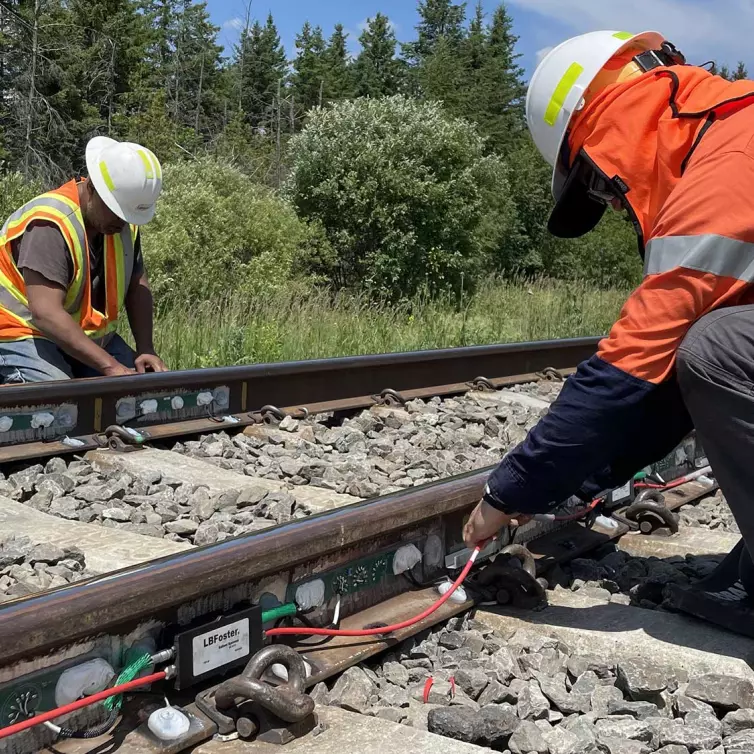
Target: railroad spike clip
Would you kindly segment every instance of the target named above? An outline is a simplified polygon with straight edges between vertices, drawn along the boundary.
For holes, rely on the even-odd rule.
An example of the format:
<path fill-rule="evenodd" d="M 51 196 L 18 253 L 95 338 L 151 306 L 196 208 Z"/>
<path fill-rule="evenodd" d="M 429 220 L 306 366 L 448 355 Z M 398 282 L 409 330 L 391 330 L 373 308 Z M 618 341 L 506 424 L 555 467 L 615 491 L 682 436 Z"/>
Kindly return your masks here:
<path fill-rule="evenodd" d="M 560 371 L 553 367 L 549 366 L 550 367 L 545 367 L 542 371 L 537 373 L 537 375 L 549 381 L 556 381 L 560 382 L 564 381 L 564 376 Z"/>
<path fill-rule="evenodd" d="M 638 525 L 639 530 L 643 534 L 651 534 L 658 529 L 667 528 L 671 534 L 676 534 L 679 529 L 678 518 L 666 507 L 663 494 L 652 490 L 644 490 L 639 494 L 634 502 L 623 513 L 624 517 L 629 521 Z"/>
<path fill-rule="evenodd" d="M 94 436 L 94 440 L 101 446 L 117 452 L 131 452 L 139 450 L 143 448 L 146 441 L 149 437 L 148 433 L 128 429 L 119 425 L 110 425 L 101 433 Z"/>
<path fill-rule="evenodd" d="M 468 383 L 465 383 L 473 390 L 483 392 L 495 392 L 497 389 L 493 383 L 487 378 L 483 376 L 478 376 Z"/>
<path fill-rule="evenodd" d="M 536 576 L 536 563 L 530 551 L 522 545 L 514 544 L 502 549 L 493 563 L 486 566 L 467 582 L 468 587 L 473 591 L 478 593 L 478 600 L 534 610 L 543 608 L 547 603 L 546 593 L 547 581 Z"/>
<path fill-rule="evenodd" d="M 241 739 L 253 739 L 269 743 L 283 745 L 306 734 L 315 727 L 314 700 L 305 693 L 306 669 L 302 657 L 293 649 L 284 645 L 271 645 L 261 650 L 250 659 L 242 673 L 205 692 L 200 693 L 196 698 L 197 707 L 217 724 L 220 735 L 230 735 L 236 731 Z M 283 665 L 288 672 L 288 682 L 274 686 L 261 679 L 276 663 Z"/>
<path fill-rule="evenodd" d="M 375 401 L 376 405 L 384 405 L 392 408 L 403 407 L 406 405 L 407 401 L 405 397 L 399 392 L 391 388 L 386 388 L 378 395 L 373 395 L 372 398 Z"/>

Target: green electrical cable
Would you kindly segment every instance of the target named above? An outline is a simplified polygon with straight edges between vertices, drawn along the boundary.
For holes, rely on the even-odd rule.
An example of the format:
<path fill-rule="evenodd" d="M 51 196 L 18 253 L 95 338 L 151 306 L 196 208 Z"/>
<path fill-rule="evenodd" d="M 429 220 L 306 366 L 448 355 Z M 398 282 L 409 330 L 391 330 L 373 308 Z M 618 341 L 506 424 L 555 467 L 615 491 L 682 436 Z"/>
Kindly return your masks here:
<path fill-rule="evenodd" d="M 287 603 L 262 612 L 261 620 L 263 624 L 265 624 L 282 618 L 296 615 L 298 611 L 297 605 L 294 603 Z"/>
<path fill-rule="evenodd" d="M 136 678 L 139 673 L 152 664 L 151 659 L 151 655 L 147 653 L 125 667 L 121 672 L 114 683 L 115 686 L 128 682 Z M 107 698 L 104 702 L 104 707 L 109 711 L 120 708 L 123 700 L 122 695 Z"/>

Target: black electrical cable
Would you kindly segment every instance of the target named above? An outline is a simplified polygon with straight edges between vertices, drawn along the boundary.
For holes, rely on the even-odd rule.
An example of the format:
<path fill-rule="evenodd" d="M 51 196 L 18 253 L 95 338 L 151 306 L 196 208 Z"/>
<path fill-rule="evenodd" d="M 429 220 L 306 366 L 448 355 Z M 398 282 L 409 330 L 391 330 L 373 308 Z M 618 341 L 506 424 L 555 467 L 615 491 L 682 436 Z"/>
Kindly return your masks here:
<path fill-rule="evenodd" d="M 77 731 L 66 727 L 61 726 L 60 731 L 58 735 L 63 738 L 84 739 L 93 739 L 105 734 L 112 728 L 118 718 L 119 712 L 117 709 L 113 709 L 106 720 L 99 724 L 86 729 Z"/>
<path fill-rule="evenodd" d="M 307 642 L 300 642 L 300 646 L 308 648 L 313 647 L 319 647 L 331 641 L 335 637 L 331 636 L 325 636 L 315 641 Z M 277 620 L 273 627 L 277 627 L 282 624 L 290 627 L 294 627 L 293 616 L 286 616 Z M 300 611 L 295 617 L 307 628 L 318 628 Z M 326 625 L 325 628 L 331 629 L 340 630 L 340 616 L 339 614 L 337 622 Z M 314 608 L 308 612 L 313 612 Z"/>

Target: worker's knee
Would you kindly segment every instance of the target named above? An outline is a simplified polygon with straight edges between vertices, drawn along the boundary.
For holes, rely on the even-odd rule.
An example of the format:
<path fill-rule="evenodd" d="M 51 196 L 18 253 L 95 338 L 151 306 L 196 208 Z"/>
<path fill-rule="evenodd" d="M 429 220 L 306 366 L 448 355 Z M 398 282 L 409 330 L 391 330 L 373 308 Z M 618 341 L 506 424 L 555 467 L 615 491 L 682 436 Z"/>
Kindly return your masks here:
<path fill-rule="evenodd" d="M 20 384 L 51 381 L 58 381 L 70 379 L 71 375 L 69 366 L 57 347 L 49 341 L 38 339 L 25 339 L 27 340 L 8 342 L 0 345 L 0 384 Z"/>
<path fill-rule="evenodd" d="M 692 386 L 698 387 L 700 382 L 728 387 L 735 390 L 748 389 L 754 381 L 754 306 L 741 306 L 717 310 L 702 317 L 690 328 L 677 353 L 677 374 L 682 389 Z"/>

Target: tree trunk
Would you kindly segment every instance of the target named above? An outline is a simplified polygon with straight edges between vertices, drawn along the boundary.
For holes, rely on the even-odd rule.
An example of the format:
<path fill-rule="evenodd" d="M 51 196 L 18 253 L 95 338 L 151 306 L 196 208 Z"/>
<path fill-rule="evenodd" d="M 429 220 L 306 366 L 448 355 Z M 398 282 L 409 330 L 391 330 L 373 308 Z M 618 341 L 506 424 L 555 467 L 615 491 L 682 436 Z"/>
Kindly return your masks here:
<path fill-rule="evenodd" d="M 25 140 L 24 171 L 25 175 L 29 178 L 30 172 L 31 144 L 32 140 L 34 102 L 36 90 L 36 76 L 38 49 L 38 35 L 40 4 L 40 0 L 35 0 L 34 9 L 34 15 L 32 33 L 32 41 L 31 60 L 29 76 L 29 87 L 27 101 Z"/>

